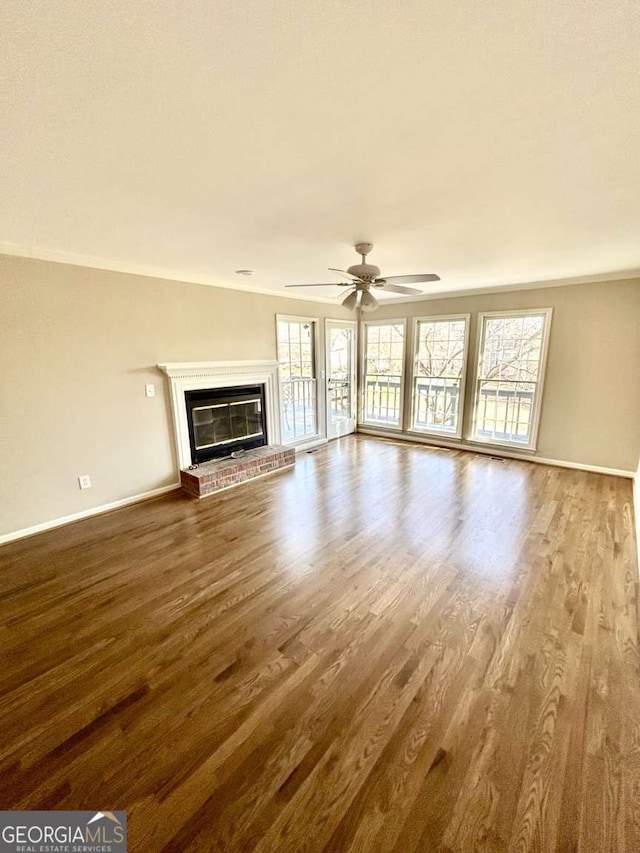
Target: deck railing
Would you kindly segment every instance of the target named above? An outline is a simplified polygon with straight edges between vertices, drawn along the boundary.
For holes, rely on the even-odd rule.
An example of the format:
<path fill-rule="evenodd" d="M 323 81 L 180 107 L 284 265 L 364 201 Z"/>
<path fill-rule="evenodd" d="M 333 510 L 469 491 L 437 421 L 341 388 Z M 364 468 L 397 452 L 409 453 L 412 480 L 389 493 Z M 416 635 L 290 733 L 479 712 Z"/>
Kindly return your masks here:
<path fill-rule="evenodd" d="M 528 438 L 534 391 L 516 387 L 523 383 L 515 383 L 510 387 L 503 384 L 499 387 L 480 387 L 476 416 L 476 431 L 478 436 L 526 442 Z M 414 387 L 413 428 L 453 434 L 457 428 L 460 403 L 459 384 L 434 378 L 416 377 Z M 390 426 L 399 426 L 401 422 L 402 388 L 402 377 L 397 375 L 366 376 L 363 406 L 363 420 L 368 423 Z"/>
<path fill-rule="evenodd" d="M 307 435 L 314 435 L 318 432 L 317 423 L 317 386 L 315 378 L 295 378 L 288 380 L 281 380 L 281 390 L 283 405 L 283 423 L 282 428 L 284 441 L 291 441 Z"/>

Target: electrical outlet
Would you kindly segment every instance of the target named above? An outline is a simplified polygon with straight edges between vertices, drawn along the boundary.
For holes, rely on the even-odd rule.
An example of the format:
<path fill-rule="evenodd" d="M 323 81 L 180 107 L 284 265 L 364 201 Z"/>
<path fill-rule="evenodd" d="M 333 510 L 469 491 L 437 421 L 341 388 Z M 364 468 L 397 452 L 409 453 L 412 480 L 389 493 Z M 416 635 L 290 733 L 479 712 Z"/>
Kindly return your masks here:
<path fill-rule="evenodd" d="M 150 398 L 155 396 L 155 388 L 154 384 L 146 384 L 145 387 L 145 391 L 146 397 Z"/>
<path fill-rule="evenodd" d="M 86 489 L 91 488 L 91 480 L 89 475 L 80 475 L 78 478 L 79 488 L 82 490 Z"/>

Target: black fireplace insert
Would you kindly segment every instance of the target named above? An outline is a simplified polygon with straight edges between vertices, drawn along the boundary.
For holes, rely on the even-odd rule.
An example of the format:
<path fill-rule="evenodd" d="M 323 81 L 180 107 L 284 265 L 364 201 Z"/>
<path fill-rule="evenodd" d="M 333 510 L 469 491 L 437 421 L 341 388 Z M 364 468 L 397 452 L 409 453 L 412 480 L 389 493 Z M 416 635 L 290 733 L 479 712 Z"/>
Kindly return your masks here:
<path fill-rule="evenodd" d="M 256 385 L 189 391 L 185 392 L 185 397 L 191 450 L 192 464 L 197 464 L 211 459 L 228 456 L 239 450 L 246 450 L 267 444 L 264 389 L 264 385 Z"/>

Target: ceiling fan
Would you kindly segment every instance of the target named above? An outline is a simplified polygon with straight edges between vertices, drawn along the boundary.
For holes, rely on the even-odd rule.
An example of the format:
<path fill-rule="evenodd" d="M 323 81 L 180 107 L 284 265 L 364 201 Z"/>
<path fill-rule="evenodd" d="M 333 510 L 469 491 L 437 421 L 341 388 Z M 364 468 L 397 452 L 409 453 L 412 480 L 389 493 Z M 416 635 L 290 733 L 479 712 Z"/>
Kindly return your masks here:
<path fill-rule="evenodd" d="M 366 263 L 366 258 L 373 248 L 373 243 L 357 243 L 354 248 L 361 257 L 361 263 L 350 266 L 346 271 L 333 268 L 328 268 L 333 272 L 349 277 L 349 281 L 336 284 L 332 283 L 324 284 L 300 284 L 286 285 L 286 287 L 320 287 L 335 286 L 352 288 L 341 304 L 348 309 L 354 309 L 358 307 L 365 312 L 374 311 L 379 305 L 373 293 L 374 290 L 382 290 L 407 295 L 422 294 L 421 290 L 405 286 L 406 284 L 439 281 L 440 277 L 435 274 L 419 274 L 381 277 L 380 267 Z"/>

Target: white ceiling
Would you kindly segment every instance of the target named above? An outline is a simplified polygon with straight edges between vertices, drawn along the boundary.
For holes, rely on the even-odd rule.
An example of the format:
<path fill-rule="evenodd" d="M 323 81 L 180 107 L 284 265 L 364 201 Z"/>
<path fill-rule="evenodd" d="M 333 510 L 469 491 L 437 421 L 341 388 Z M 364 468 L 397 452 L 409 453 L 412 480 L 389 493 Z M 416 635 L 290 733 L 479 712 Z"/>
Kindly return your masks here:
<path fill-rule="evenodd" d="M 3 0 L 0 9 L 0 55 L 4 80 L 1 107 L 0 243 L 2 250 L 237 287 L 280 291 L 285 283 L 335 280 L 325 268 L 356 262 L 351 243 L 365 239 L 377 244 L 370 260 L 388 274 L 437 271 L 443 280 L 428 292 L 627 273 L 640 267 L 640 4 L 635 0 L 290 0 Z M 334 296 L 330 289 L 292 291 L 298 296 Z M 235 268 L 254 268 L 254 278 L 234 277 Z"/>

